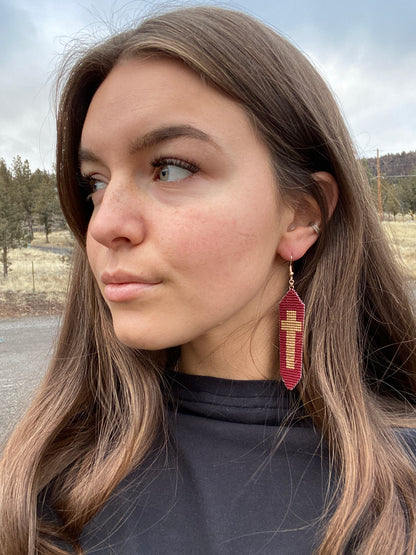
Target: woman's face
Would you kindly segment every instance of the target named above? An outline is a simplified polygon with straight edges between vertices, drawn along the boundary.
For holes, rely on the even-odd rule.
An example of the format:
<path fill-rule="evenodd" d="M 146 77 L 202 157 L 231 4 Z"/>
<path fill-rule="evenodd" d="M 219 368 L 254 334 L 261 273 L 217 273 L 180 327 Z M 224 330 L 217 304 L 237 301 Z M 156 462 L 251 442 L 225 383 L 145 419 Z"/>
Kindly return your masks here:
<path fill-rule="evenodd" d="M 167 58 L 126 60 L 114 68 L 93 97 L 83 128 L 80 151 L 81 170 L 94 207 L 87 234 L 87 254 L 93 272 L 112 314 L 115 331 L 120 340 L 129 346 L 147 349 L 159 349 L 217 338 L 223 341 L 241 326 L 253 325 L 283 295 L 287 281 L 287 268 L 278 254 L 279 240 L 290 224 L 292 212 L 279 197 L 266 147 L 257 137 L 245 112 L 237 103 L 202 82 L 196 74 L 180 63 Z"/>

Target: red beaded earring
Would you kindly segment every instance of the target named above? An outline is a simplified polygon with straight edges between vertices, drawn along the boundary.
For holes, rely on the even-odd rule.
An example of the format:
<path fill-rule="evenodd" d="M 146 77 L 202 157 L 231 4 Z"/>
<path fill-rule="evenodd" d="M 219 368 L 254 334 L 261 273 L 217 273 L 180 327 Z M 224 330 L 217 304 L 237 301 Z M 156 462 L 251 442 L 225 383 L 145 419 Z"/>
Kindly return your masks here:
<path fill-rule="evenodd" d="M 292 265 L 292 256 L 289 265 L 289 289 L 280 302 L 279 307 L 279 342 L 280 364 L 280 375 L 287 389 L 292 390 L 299 383 L 302 373 L 302 355 L 304 324 L 305 305 L 299 297 L 294 288 L 294 283 Z"/>

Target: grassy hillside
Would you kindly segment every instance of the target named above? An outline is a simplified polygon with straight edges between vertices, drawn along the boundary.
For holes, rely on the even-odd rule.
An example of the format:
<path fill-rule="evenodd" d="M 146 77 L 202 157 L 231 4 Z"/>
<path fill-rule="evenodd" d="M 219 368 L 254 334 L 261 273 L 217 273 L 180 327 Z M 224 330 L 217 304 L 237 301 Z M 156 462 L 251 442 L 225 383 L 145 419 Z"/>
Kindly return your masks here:
<path fill-rule="evenodd" d="M 383 226 L 392 244 L 399 263 L 403 263 L 411 279 L 416 281 L 416 221 L 409 220 L 404 222 L 384 222 Z"/>
<path fill-rule="evenodd" d="M 416 151 L 409 152 L 403 152 L 399 154 L 387 154 L 380 156 L 380 171 L 382 175 L 387 176 L 408 175 L 415 174 L 416 162 Z M 377 159 L 375 158 L 367 158 L 365 162 L 370 171 L 373 176 L 377 176 Z"/>

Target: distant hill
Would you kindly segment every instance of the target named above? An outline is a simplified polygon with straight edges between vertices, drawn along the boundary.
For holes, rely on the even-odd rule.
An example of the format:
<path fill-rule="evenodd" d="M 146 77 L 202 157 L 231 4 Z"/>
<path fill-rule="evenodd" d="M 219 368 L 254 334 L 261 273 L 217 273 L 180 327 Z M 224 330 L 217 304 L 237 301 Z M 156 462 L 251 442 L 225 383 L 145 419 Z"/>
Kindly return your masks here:
<path fill-rule="evenodd" d="M 407 175 L 416 174 L 416 151 L 412 151 L 410 152 L 403 152 L 400 154 L 388 154 L 380 156 L 380 171 L 382 175 L 387 176 Z M 372 175 L 377 176 L 377 159 L 375 158 L 367 158 L 366 161 L 368 168 Z"/>

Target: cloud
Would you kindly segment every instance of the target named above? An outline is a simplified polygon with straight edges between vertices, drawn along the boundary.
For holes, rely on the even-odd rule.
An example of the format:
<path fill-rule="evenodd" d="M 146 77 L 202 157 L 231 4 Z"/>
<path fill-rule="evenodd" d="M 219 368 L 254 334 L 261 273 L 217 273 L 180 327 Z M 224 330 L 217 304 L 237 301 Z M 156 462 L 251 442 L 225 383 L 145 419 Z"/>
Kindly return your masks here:
<path fill-rule="evenodd" d="M 24 159 L 28 159 L 32 168 L 40 167 L 49 169 L 53 166 L 55 138 L 53 116 L 54 109 L 51 92 L 63 54 L 74 38 L 89 42 L 108 34 L 108 30 L 118 28 L 129 19 L 134 19 L 140 7 L 141 2 L 115 2 L 111 0 L 94 1 L 89 3 L 71 2 L 58 3 L 53 0 L 0 0 L 0 46 L 2 53 L 0 64 L 1 79 L 0 98 L 0 158 L 4 158 L 8 164 L 17 153 Z M 143 1 L 143 6 L 149 3 Z"/>
<path fill-rule="evenodd" d="M 414 92 L 416 88 L 416 42 L 414 28 L 416 17 L 416 3 L 412 1 L 383 2 L 372 0 L 364 2 L 353 0 L 343 3 L 327 2 L 320 0 L 308 3 L 296 0 L 287 6 L 286 11 L 279 10 L 279 20 L 283 25 L 287 35 L 305 52 L 325 78 L 334 92 L 346 118 L 361 155 L 374 156 L 377 148 L 382 152 L 400 152 L 404 150 L 416 150 L 416 96 Z M 295 11 L 302 14 L 295 18 Z"/>
<path fill-rule="evenodd" d="M 39 144 L 41 128 L 49 110 L 48 96 L 49 92 L 49 85 L 47 81 L 47 61 L 50 56 L 49 47 L 29 13 L 17 5 L 8 4 L 3 2 L 1 8 L 0 48 L 3 54 L 0 69 L 2 76 L 2 85 L 0 89 L 0 120 L 1 124 L 0 145 L 0 156 L 10 162 L 11 158 L 18 154 L 36 160 L 40 159 Z"/>
<path fill-rule="evenodd" d="M 362 155 L 373 156 L 377 148 L 384 152 L 393 152 L 416 149 L 416 135 L 414 131 L 416 124 L 416 73 L 410 69 L 416 67 L 416 51 L 403 51 L 400 56 L 393 56 L 390 50 L 383 51 L 376 48 L 368 39 L 362 38 L 342 47 L 337 50 L 323 50 L 322 46 L 316 47 L 316 53 L 311 56 L 333 90 L 339 102 L 357 142 Z"/>

